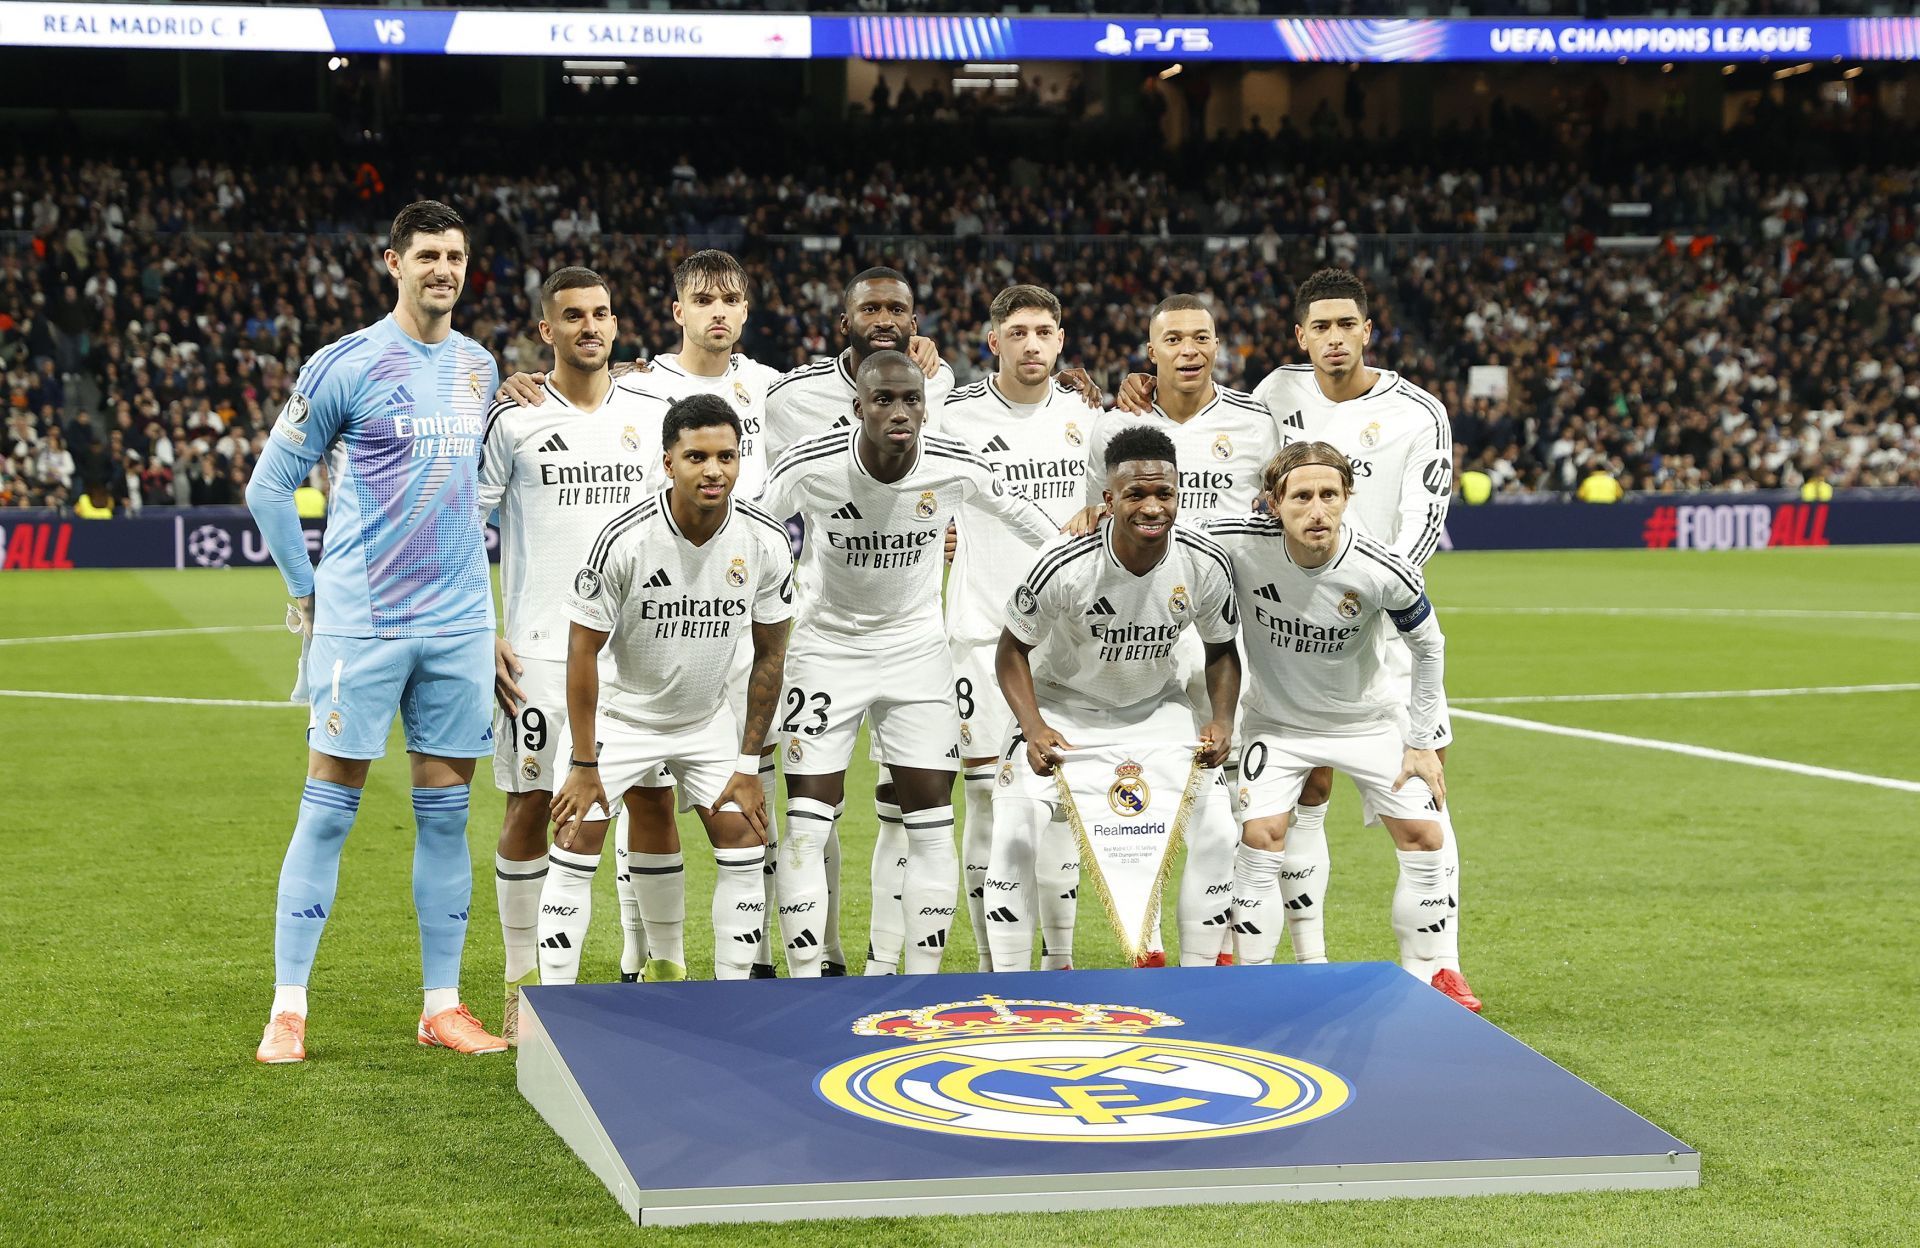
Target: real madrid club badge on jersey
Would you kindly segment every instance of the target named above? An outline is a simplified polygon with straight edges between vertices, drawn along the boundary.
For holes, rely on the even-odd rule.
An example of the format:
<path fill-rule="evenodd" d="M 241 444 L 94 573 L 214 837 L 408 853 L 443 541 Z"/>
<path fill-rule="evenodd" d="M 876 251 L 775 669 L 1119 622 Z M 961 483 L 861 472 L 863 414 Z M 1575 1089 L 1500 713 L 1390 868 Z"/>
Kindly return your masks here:
<path fill-rule="evenodd" d="M 1205 776 L 1199 764 L 1199 751 L 1190 743 L 1153 743 L 1141 745 L 1106 745 L 1070 750 L 1054 773 L 1061 806 L 1074 833 L 1082 860 L 1129 962 L 1143 951 L 1145 934 L 1157 927 L 1165 882 Z"/>

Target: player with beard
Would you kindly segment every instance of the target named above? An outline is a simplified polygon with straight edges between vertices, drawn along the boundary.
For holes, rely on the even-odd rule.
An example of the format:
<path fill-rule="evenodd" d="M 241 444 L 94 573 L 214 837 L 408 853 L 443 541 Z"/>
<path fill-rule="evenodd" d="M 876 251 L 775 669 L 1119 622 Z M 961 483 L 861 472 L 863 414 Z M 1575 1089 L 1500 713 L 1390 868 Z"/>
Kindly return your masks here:
<path fill-rule="evenodd" d="M 958 507 L 974 503 L 1010 527 L 1030 550 L 1058 531 L 1043 511 L 999 482 L 986 462 L 961 443 L 925 433 L 925 379 L 903 354 L 876 352 L 861 365 L 851 428 L 832 429 L 797 443 L 775 464 L 762 502 L 773 515 L 800 515 L 809 533 L 799 572 L 800 597 L 779 721 L 789 793 L 787 835 L 778 876 L 788 966 L 796 976 L 823 974 L 828 913 L 824 849 L 834 833 L 849 761 L 863 720 L 897 787 L 908 849 L 899 898 L 874 896 L 874 909 L 898 906 L 904 935 L 900 969 L 916 974 L 938 970 L 951 920 L 957 883 L 951 790 L 960 748 L 951 657 L 940 624 L 941 549 L 947 528 Z"/>
<path fill-rule="evenodd" d="M 1321 269 L 1299 285 L 1294 298 L 1297 343 L 1310 362 L 1281 367 L 1261 382 L 1254 392 L 1281 423 L 1283 439 L 1326 441 L 1348 456 L 1357 484 L 1348 522 L 1418 569 L 1437 550 L 1447 514 L 1453 470 L 1450 422 L 1441 402 L 1395 371 L 1368 368 L 1363 355 L 1373 333 L 1365 288 L 1355 275 L 1340 269 Z M 1324 918 L 1330 863 L 1324 830 L 1333 773 L 1321 767 L 1308 778 L 1287 834 L 1288 869 L 1281 883 L 1289 909 L 1289 932 L 1297 962 L 1326 961 Z M 1397 687 L 1404 687 L 1412 674 L 1412 652 L 1396 632 L 1384 643 Z M 1451 818 L 1440 853 L 1452 896 L 1460 896 L 1460 861 Z M 1444 693 L 1436 731 L 1437 750 L 1444 760 L 1452 738 Z M 1459 973 L 1457 956 L 1449 956 L 1447 969 Z M 1369 806 L 1364 815 L 1372 823 L 1376 812 Z"/>

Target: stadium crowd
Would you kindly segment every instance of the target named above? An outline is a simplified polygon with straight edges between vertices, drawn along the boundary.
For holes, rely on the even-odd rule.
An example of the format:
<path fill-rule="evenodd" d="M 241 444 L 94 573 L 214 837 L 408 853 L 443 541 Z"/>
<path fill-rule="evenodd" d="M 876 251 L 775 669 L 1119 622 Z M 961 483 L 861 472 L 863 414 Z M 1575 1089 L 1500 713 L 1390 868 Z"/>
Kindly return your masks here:
<path fill-rule="evenodd" d="M 1576 162 L 1463 161 L 1447 167 L 1375 158 L 1295 163 L 1323 140 L 1282 131 L 1213 144 L 1197 178 L 1166 165 L 974 159 L 954 174 L 867 160 L 858 169 L 769 172 L 672 158 L 655 171 L 630 163 L 373 179 L 350 163 L 228 164 L 183 155 L 94 161 L 15 155 L 0 216 L 0 358 L 7 408 L 0 504 L 70 507 L 87 491 L 116 508 L 235 503 L 299 363 L 322 344 L 380 318 L 391 298 L 377 235 L 394 202 L 427 195 L 461 205 L 478 228 L 459 321 L 512 371 L 542 365 L 531 296 L 552 266 L 583 262 L 613 278 L 623 320 L 617 359 L 639 359 L 676 341 L 666 277 L 675 258 L 702 244 L 735 250 L 753 274 L 755 302 L 743 351 L 784 369 L 838 349 L 833 326 L 845 278 L 871 262 L 903 266 L 918 282 L 921 331 L 937 340 L 963 381 L 987 370 L 983 327 L 992 294 L 1017 280 L 1051 287 L 1067 305 L 1068 363 L 1084 367 L 1108 394 L 1140 363 L 1147 310 L 1168 291 L 1199 291 L 1223 323 L 1218 381 L 1247 388 L 1295 354 L 1289 317 L 1293 282 L 1326 263 L 1357 268 L 1374 292 L 1374 363 L 1408 372 L 1448 404 L 1462 467 L 1487 471 L 1498 491 L 1566 491 L 1597 469 L 1637 491 L 1795 487 L 1818 475 L 1834 487 L 1920 484 L 1920 173 L 1909 167 L 1763 173 L 1743 164 L 1635 165 L 1604 177 Z M 1613 205 L 1626 203 L 1651 232 L 1632 246 L 1606 245 Z"/>

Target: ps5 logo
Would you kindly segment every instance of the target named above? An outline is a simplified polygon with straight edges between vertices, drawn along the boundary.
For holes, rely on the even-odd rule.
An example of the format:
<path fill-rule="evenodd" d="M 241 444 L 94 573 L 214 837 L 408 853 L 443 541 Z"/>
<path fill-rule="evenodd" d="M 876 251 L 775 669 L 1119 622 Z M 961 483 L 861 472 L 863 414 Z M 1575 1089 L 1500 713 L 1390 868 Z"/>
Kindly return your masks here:
<path fill-rule="evenodd" d="M 374 19 L 373 23 L 376 35 L 381 44 L 390 45 L 404 44 L 406 40 L 405 20 L 397 17 L 392 19 Z"/>
<path fill-rule="evenodd" d="M 1095 50 L 1110 56 L 1124 56 L 1134 52 L 1173 53 L 1200 53 L 1212 51 L 1214 47 L 1208 28 L 1160 28 L 1148 26 L 1135 27 L 1131 39 L 1121 25 L 1108 22 L 1105 35 L 1095 45 Z"/>

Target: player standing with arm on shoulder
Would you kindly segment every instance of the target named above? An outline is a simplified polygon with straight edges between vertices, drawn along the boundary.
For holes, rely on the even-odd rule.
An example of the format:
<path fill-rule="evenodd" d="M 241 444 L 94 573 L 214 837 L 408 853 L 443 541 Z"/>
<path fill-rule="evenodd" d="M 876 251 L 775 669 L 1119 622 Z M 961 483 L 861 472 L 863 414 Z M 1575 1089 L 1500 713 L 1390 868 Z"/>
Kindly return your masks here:
<path fill-rule="evenodd" d="M 505 951 L 504 1039 L 516 1044 L 520 987 L 537 981 L 539 962 L 536 946 L 541 891 L 554 862 L 591 875 L 599 860 L 563 850 L 557 860 L 549 857 L 548 827 L 553 789 L 563 771 L 568 737 L 565 669 L 568 629 L 561 598 L 605 523 L 650 494 L 646 479 L 658 471 L 661 404 L 612 380 L 607 362 L 619 328 L 607 282 L 591 269 L 575 266 L 556 269 L 542 284 L 540 334 L 555 356 L 537 405 L 498 402 L 487 419 L 479 481 L 481 512 L 500 508 L 502 594 L 505 618 L 497 663 L 494 783 L 508 796 L 496 854 L 496 894 Z M 671 790 L 646 790 L 634 800 L 652 800 L 671 820 Z M 577 978 L 578 947 L 564 978 Z"/>
<path fill-rule="evenodd" d="M 1000 363 L 994 375 L 953 392 L 941 410 L 941 426 L 976 449 L 1000 480 L 1037 504 L 1058 525 L 1078 511 L 1084 490 L 1086 429 L 1092 422 L 1076 386 L 1057 381 L 1054 371 L 1065 343 L 1059 301 L 1049 290 L 1018 284 L 1000 292 L 991 303 L 988 345 Z M 999 686 L 995 663 L 1005 604 L 1034 558 L 1024 541 L 988 511 L 968 503 L 957 517 L 959 540 L 948 583 L 946 620 L 956 676 L 955 693 L 960 722 L 965 810 L 962 845 L 964 885 L 978 949 L 978 970 L 993 969 L 985 925 L 986 875 L 991 854 L 994 784 L 999 752 L 1014 723 Z M 1044 826 L 1036 853 L 1036 881 L 1043 970 L 1070 967 L 1079 863 L 1069 824 L 1063 820 Z"/>
<path fill-rule="evenodd" d="M 1444 639 L 1417 568 L 1342 520 L 1353 492 L 1354 476 L 1345 453 L 1325 442 L 1300 442 L 1283 449 L 1266 472 L 1268 514 L 1213 521 L 1208 531 L 1232 557 L 1248 655 L 1248 694 L 1242 727 L 1241 774 L 1247 791 L 1234 897 L 1234 928 L 1243 962 L 1270 963 L 1285 915 L 1280 879 L 1290 866 L 1289 815 L 1312 769 L 1332 766 L 1350 775 L 1395 842 L 1400 874 L 1390 911 L 1404 969 L 1473 1011 L 1481 1006 L 1458 969 L 1457 898 L 1450 892 L 1441 851 L 1447 822 L 1443 766 L 1436 748 L 1443 697 Z M 1413 653 L 1411 676 L 1397 679 L 1384 655 L 1386 621 Z"/>
<path fill-rule="evenodd" d="M 473 1054 L 505 1051 L 458 999 L 472 881 L 465 830 L 474 760 L 493 752 L 490 705 L 494 677 L 493 610 L 477 479 L 486 405 L 498 379 L 492 356 L 450 325 L 464 282 L 471 243 L 462 217 L 447 205 L 423 200 L 401 209 L 383 257 L 398 290 L 390 316 L 319 351 L 303 368 L 248 485 L 247 502 L 294 599 L 295 618 L 309 642 L 300 673 L 310 704 L 308 772 L 296 825 L 279 877 L 275 942 L 276 993 L 256 1059 L 271 1065 L 304 1061 L 308 981 L 326 920 L 334 908 L 340 858 L 373 760 L 382 756 L 394 714 L 403 716 L 410 758 L 416 833 L 412 889 L 420 931 L 424 993 L 417 1043 Z M 309 561 L 292 494 L 323 455 L 333 482 L 326 542 L 318 570 Z"/>
<path fill-rule="evenodd" d="M 792 601 L 792 561 L 783 526 L 752 504 L 733 498 L 741 424 L 729 404 L 714 395 L 700 395 L 675 402 L 665 418 L 662 436 L 669 487 L 612 520 L 597 537 L 563 602 L 570 624 L 567 678 L 571 754 L 568 773 L 553 801 L 557 848 L 597 856 L 611 806 L 665 766 L 680 790 L 682 807 L 696 810 L 713 846 L 719 876 L 711 909 L 717 978 L 748 979 L 764 921 L 763 874 L 766 818 L 758 776 L 758 744 L 765 739 L 779 688 Z M 591 874 L 565 870 L 550 873 L 541 900 L 542 981 L 559 982 L 557 958 L 584 937 L 586 916 L 573 914 L 591 888 Z M 648 926 L 648 981 L 684 980 L 683 915 L 642 911 Z M 672 812 L 629 805 L 633 863 L 674 838 Z M 753 663 L 744 725 L 725 697 L 731 656 L 743 631 L 751 631 Z M 611 642 L 613 673 L 602 687 L 599 654 Z"/>
<path fill-rule="evenodd" d="M 1453 468 L 1450 422 L 1440 401 L 1395 372 L 1367 367 L 1363 355 L 1373 333 L 1365 287 L 1354 274 L 1338 269 L 1321 269 L 1299 285 L 1294 298 L 1296 340 L 1310 363 L 1284 366 L 1264 379 L 1253 393 L 1272 411 L 1286 438 L 1323 440 L 1344 452 L 1353 468 L 1356 488 L 1347 521 L 1417 568 L 1423 568 L 1441 540 L 1448 508 Z M 1289 930 L 1297 961 L 1325 961 L 1324 913 L 1331 862 L 1324 831 L 1333 774 L 1321 768 L 1307 781 L 1289 833 L 1287 874 L 1282 883 L 1289 907 Z M 1442 851 L 1445 874 L 1456 897 L 1460 888 L 1458 847 L 1450 819 Z M 1399 678 L 1411 676 L 1411 651 L 1396 636 L 1387 641 L 1388 660 Z M 1442 759 L 1452 739 L 1444 699 L 1436 730 Z"/>
<path fill-rule="evenodd" d="M 822 974 L 827 882 L 823 852 L 835 826 L 846 771 L 862 720 L 869 721 L 881 759 L 892 772 L 907 839 L 907 859 L 900 901 L 904 936 L 901 971 L 924 974 L 939 969 L 958 889 L 951 792 L 959 752 L 952 661 L 939 617 L 944 534 L 958 507 L 974 502 L 1010 527 L 1028 547 L 1037 547 L 1057 532 L 1044 512 L 997 481 L 985 461 L 959 442 L 924 433 L 925 378 L 903 354 L 885 350 L 861 365 L 854 428 L 833 430 L 795 444 L 773 468 L 762 504 L 770 514 L 802 517 L 808 536 L 799 571 L 800 600 L 779 715 L 789 796 L 787 834 L 777 875 L 790 972 L 797 977 Z M 880 895 L 876 909 L 894 900 Z"/>
<path fill-rule="evenodd" d="M 1117 432 L 1106 448 L 1104 503 L 1109 513 L 1089 535 L 1063 535 L 1043 550 L 1004 608 L 1005 625 L 997 650 L 997 675 L 1018 726 L 1002 751 L 988 889 L 992 902 L 987 924 L 996 971 L 1029 968 L 1033 907 L 1026 904 L 1039 830 L 1050 822 L 1056 792 L 1049 778 L 1067 748 L 1199 738 L 1206 747 L 1201 765 L 1217 769 L 1229 755 L 1240 682 L 1234 585 L 1227 554 L 1208 538 L 1177 524 L 1180 476 L 1173 442 L 1162 430 L 1137 426 Z M 1176 906 L 1182 965 L 1212 965 L 1217 957 L 1226 908 L 1212 873 L 1192 869 L 1198 845 L 1191 847 Z M 1197 632 L 1203 647 L 1204 703 L 1191 700 L 1181 671 L 1180 644 L 1187 632 Z M 1218 837 L 1220 827 L 1202 825 L 1194 837 Z"/>

